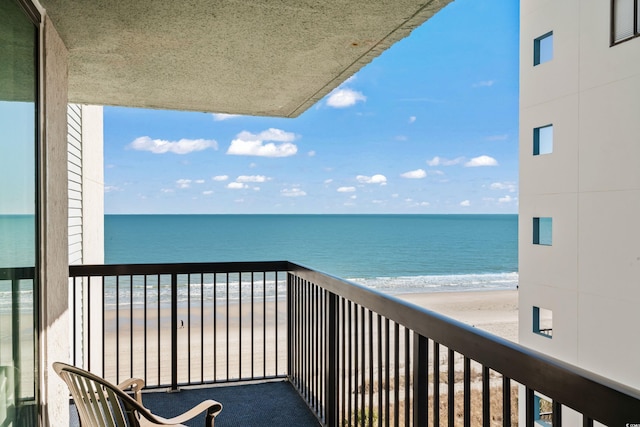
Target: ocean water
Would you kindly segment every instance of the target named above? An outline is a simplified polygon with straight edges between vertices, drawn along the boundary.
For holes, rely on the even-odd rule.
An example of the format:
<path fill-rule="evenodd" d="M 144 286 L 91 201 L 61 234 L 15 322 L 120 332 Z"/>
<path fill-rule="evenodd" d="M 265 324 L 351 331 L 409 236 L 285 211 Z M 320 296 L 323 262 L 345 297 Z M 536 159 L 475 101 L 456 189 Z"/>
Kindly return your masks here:
<path fill-rule="evenodd" d="M 518 283 L 517 262 L 517 215 L 105 215 L 105 263 L 156 263 L 288 260 L 389 293 L 515 289 Z"/>

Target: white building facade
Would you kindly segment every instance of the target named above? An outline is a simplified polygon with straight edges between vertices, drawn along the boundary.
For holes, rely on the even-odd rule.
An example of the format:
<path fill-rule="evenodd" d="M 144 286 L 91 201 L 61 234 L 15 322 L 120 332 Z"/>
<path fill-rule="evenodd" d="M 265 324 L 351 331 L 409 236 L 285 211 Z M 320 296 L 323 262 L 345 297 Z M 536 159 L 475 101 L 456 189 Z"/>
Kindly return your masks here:
<path fill-rule="evenodd" d="M 519 337 L 520 343 L 632 387 L 640 388 L 640 342 L 636 328 L 640 323 L 640 89 L 640 8 L 637 0 L 564 1 L 521 0 L 520 80 L 520 106 L 519 311 Z"/>

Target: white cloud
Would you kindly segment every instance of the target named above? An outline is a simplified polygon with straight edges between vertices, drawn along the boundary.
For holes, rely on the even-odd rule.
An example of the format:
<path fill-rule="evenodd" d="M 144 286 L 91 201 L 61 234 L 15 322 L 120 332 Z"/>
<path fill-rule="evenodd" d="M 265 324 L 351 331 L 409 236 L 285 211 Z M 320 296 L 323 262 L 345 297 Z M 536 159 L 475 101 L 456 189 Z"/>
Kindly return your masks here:
<path fill-rule="evenodd" d="M 395 193 L 390 196 L 393 198 L 398 198 L 399 196 L 399 194 L 397 193 Z"/>
<path fill-rule="evenodd" d="M 236 118 L 241 116 L 236 114 L 217 113 L 213 113 L 212 115 L 214 119 L 214 121 L 222 121 L 231 119 Z"/>
<path fill-rule="evenodd" d="M 419 205 L 419 206 L 426 207 L 430 205 L 430 203 L 428 202 L 421 202 Z"/>
<path fill-rule="evenodd" d="M 356 178 L 358 182 L 365 184 L 375 184 L 386 185 L 387 181 L 387 179 L 384 175 L 378 174 L 376 174 L 372 176 L 371 177 L 362 175 L 358 175 Z"/>
<path fill-rule="evenodd" d="M 493 166 L 497 166 L 498 164 L 497 160 L 489 156 L 485 155 L 481 155 L 470 160 L 463 166 L 468 167 L 476 167 Z"/>
<path fill-rule="evenodd" d="M 309 157 L 314 157 L 316 155 L 316 151 L 314 150 L 309 151 L 307 154 Z"/>
<path fill-rule="evenodd" d="M 513 182 L 495 182 L 491 184 L 490 185 L 490 189 L 495 190 L 506 190 L 512 193 L 516 192 L 517 188 L 516 184 Z"/>
<path fill-rule="evenodd" d="M 475 82 L 472 86 L 476 88 L 481 87 L 490 87 L 494 85 L 495 84 L 495 80 L 486 80 L 484 81 L 480 81 L 476 83 Z"/>
<path fill-rule="evenodd" d="M 205 180 L 201 179 L 199 179 L 194 182 L 197 184 L 201 184 L 205 183 Z"/>
<path fill-rule="evenodd" d="M 354 195 L 350 196 L 350 199 L 354 200 L 357 199 L 357 195 Z"/>
<path fill-rule="evenodd" d="M 282 189 L 281 191 L 281 195 L 287 197 L 300 197 L 308 195 L 302 190 L 298 188 L 292 188 L 290 189 Z"/>
<path fill-rule="evenodd" d="M 218 182 L 226 181 L 230 178 L 229 177 L 228 175 L 218 175 L 211 178 L 215 181 L 220 181 Z"/>
<path fill-rule="evenodd" d="M 261 175 L 254 175 L 250 176 L 242 175 L 236 178 L 236 182 L 244 183 L 248 182 L 257 183 L 262 183 L 271 180 L 271 178 Z"/>
<path fill-rule="evenodd" d="M 462 207 L 467 207 L 471 206 L 471 202 L 469 200 L 465 200 L 459 203 L 461 204 L 458 204 Z"/>
<path fill-rule="evenodd" d="M 511 195 L 506 195 L 506 196 L 499 198 L 498 201 L 500 203 L 509 203 L 515 200 L 515 199 L 510 196 Z"/>
<path fill-rule="evenodd" d="M 409 139 L 404 135 L 397 135 L 395 138 L 395 140 L 400 141 L 406 141 Z"/>
<path fill-rule="evenodd" d="M 431 159 L 432 160 L 427 160 L 427 165 L 432 167 L 437 166 L 451 166 L 459 164 L 463 162 L 464 162 L 465 158 L 463 157 L 458 157 L 454 159 L 448 159 L 437 156 L 436 156 Z"/>
<path fill-rule="evenodd" d="M 415 122 L 417 118 L 415 117 L 417 116 L 410 116 L 409 119 L 409 123 L 411 124 Z"/>
<path fill-rule="evenodd" d="M 186 154 L 207 149 L 208 148 L 218 149 L 218 145 L 215 140 L 195 139 L 181 139 L 178 141 L 171 141 L 156 139 L 152 139 L 147 136 L 137 138 L 127 146 L 128 148 L 140 151 L 149 151 L 156 154 L 161 154 L 169 152 L 177 154 Z"/>
<path fill-rule="evenodd" d="M 121 189 L 119 187 L 115 186 L 110 186 L 108 185 L 104 187 L 104 192 L 107 193 L 116 191 L 120 191 Z"/>
<path fill-rule="evenodd" d="M 248 185 L 243 183 L 237 182 L 232 182 L 227 185 L 228 190 L 229 189 L 243 189 L 248 188 Z"/>
<path fill-rule="evenodd" d="M 324 182 L 324 184 L 329 184 L 333 182 L 333 179 L 326 179 Z"/>
<path fill-rule="evenodd" d="M 349 107 L 355 105 L 359 101 L 366 102 L 366 97 L 360 92 L 347 88 L 341 88 L 333 91 L 329 96 L 326 102 L 327 105 L 334 108 L 344 108 Z"/>
<path fill-rule="evenodd" d="M 296 134 L 278 129 L 272 128 L 256 134 L 246 131 L 240 132 L 232 142 L 227 151 L 227 154 L 234 155 L 239 155 L 269 157 L 286 157 L 295 155 L 297 152 L 297 146 L 291 142 L 296 139 Z M 277 145 L 273 142 L 281 142 Z M 268 143 L 265 141 L 274 141 Z"/>
<path fill-rule="evenodd" d="M 346 193 L 351 192 L 355 192 L 356 190 L 356 188 L 352 186 L 347 186 L 343 187 L 339 187 L 337 190 L 337 192 Z"/>
<path fill-rule="evenodd" d="M 203 191 L 202 194 L 205 195 L 210 195 L 214 193 L 213 191 L 209 190 L 205 191 Z"/>
<path fill-rule="evenodd" d="M 409 179 L 418 179 L 425 178 L 427 175 L 426 171 L 422 169 L 416 169 L 418 170 L 409 171 L 402 174 L 401 173 L 401 177 Z"/>
<path fill-rule="evenodd" d="M 189 188 L 191 183 L 192 183 L 192 180 L 188 179 L 179 179 L 175 182 L 179 189 L 180 188 L 182 189 Z"/>

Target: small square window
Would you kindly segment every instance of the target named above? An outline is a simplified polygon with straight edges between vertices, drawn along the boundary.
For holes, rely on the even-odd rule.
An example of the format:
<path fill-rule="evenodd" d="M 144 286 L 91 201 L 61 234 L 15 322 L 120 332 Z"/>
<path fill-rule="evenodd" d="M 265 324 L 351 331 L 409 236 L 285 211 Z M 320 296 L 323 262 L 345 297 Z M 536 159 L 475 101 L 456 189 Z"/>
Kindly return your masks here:
<path fill-rule="evenodd" d="M 550 32 L 534 40 L 534 66 L 544 63 L 553 59 L 553 32 Z"/>
<path fill-rule="evenodd" d="M 533 155 L 538 155 L 549 154 L 553 152 L 553 125 L 549 125 L 537 128 L 534 128 L 533 143 Z"/>
<path fill-rule="evenodd" d="M 637 19 L 637 16 L 634 20 L 634 13 L 640 15 L 640 9 L 638 9 L 638 0 L 612 0 L 612 23 L 613 27 L 611 33 L 612 39 L 611 43 L 613 44 L 630 39 L 639 35 L 640 31 L 639 27 L 640 23 Z"/>
<path fill-rule="evenodd" d="M 551 246 L 552 244 L 552 217 L 533 217 L 533 244 Z"/>
<path fill-rule="evenodd" d="M 533 332 L 540 335 L 550 338 L 552 338 L 553 334 L 553 314 L 551 310 L 546 309 L 534 306 L 533 309 Z"/>

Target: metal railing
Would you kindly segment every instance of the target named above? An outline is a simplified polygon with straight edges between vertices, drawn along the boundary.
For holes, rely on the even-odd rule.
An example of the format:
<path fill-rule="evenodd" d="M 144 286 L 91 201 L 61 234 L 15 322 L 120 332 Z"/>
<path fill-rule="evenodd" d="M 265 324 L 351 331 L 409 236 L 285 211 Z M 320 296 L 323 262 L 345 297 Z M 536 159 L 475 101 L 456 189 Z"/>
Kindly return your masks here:
<path fill-rule="evenodd" d="M 123 379 L 135 376 L 144 379 L 148 388 L 169 387 L 175 391 L 179 386 L 286 377 L 286 262 L 272 263 L 238 263 L 70 266 L 70 284 L 74 297 L 70 307 L 73 336 L 71 353 L 73 364 L 102 374 L 106 378 L 117 383 Z"/>
<path fill-rule="evenodd" d="M 288 262 L 266 263 L 244 263 L 108 266 L 81 266 L 69 268 L 75 285 L 92 289 L 97 278 L 103 300 L 114 299 L 105 291 L 122 293 L 113 303 L 103 302 L 100 311 L 113 311 L 102 317 L 104 354 L 101 363 L 106 375 L 139 376 L 155 387 L 279 377 L 287 377 L 322 423 L 329 426 L 518 425 L 533 426 L 536 420 L 551 420 L 554 426 L 583 424 L 593 425 L 594 420 L 613 427 L 640 421 L 640 392 L 469 326 L 376 291 Z M 162 352 L 149 352 L 148 335 L 158 336 L 157 342 L 170 342 L 170 363 L 156 360 Z M 136 289 L 156 289 L 159 296 L 147 295 L 144 303 L 136 303 Z M 170 332 L 152 328 L 163 323 L 161 310 L 168 310 Z M 185 317 L 189 338 L 180 337 L 180 316 L 190 316 L 193 310 L 195 318 Z M 84 308 L 73 322 L 86 323 L 88 308 Z M 151 331 L 140 335 L 145 344 L 135 346 L 138 335 L 138 328 Z M 540 397 L 550 402 L 551 411 L 537 403 Z M 148 317 L 148 299 L 158 306 Z M 115 322 L 118 333 L 108 330 L 107 321 Z M 150 371 L 145 359 L 155 360 L 157 367 Z M 204 352 L 205 342 L 218 349 Z M 202 330 L 219 336 L 208 340 Z M 191 287 L 202 289 L 189 295 Z M 193 377 L 194 364 L 200 374 Z M 223 296 L 214 294 L 224 288 Z M 134 355 L 129 348 L 141 350 Z M 115 336 L 106 341 L 104 334 Z M 201 313 L 215 313 L 212 318 Z"/>

